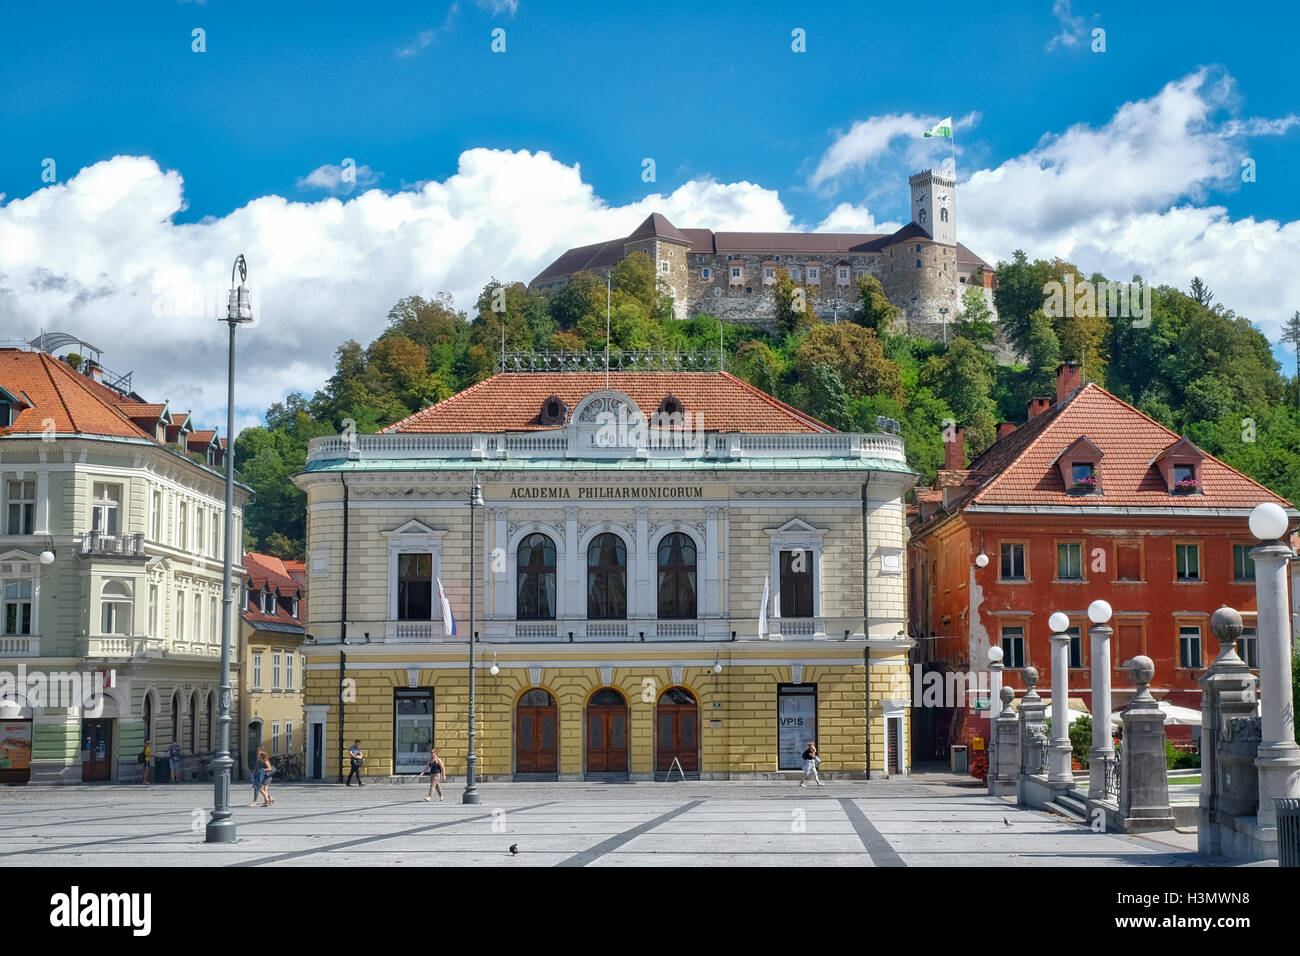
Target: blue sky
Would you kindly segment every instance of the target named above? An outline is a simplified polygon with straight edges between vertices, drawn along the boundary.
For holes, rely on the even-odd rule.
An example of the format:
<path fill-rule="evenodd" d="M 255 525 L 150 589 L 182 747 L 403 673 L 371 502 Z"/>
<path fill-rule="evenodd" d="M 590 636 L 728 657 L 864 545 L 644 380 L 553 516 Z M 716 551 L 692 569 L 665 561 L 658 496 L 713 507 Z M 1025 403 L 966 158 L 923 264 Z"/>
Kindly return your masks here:
<path fill-rule="evenodd" d="M 459 0 L 455 3 L 206 3 L 64 4 L 57 17 L 32 5 L 0 12 L 0 253 L 32 241 L 75 247 L 80 260 L 0 258 L 0 318 L 112 338 L 146 282 L 157 289 L 164 259 L 209 278 L 242 249 L 298 365 L 306 391 L 318 386 L 342 337 L 370 338 L 400 295 L 448 290 L 464 308 L 489 276 L 527 280 L 564 246 L 624 234 L 624 224 L 657 207 L 681 226 L 874 229 L 907 220 L 906 173 L 947 157 L 947 142 L 915 138 L 925 124 L 948 114 L 958 120 L 958 237 L 992 261 L 1019 245 L 1032 255 L 1069 254 L 1081 267 L 1185 286 L 1192 274 L 1206 274 L 1222 300 L 1269 329 L 1300 304 L 1290 256 L 1263 257 L 1244 269 L 1229 260 L 1243 251 L 1300 243 L 1293 13 L 1284 5 L 1015 3 L 975 11 L 970 5 L 619 4 L 595 12 L 586 4 Z M 305 283 L 342 286 L 359 273 L 346 327 L 292 309 Z M 201 408 L 221 409 L 220 393 L 173 376 L 166 386 Z M 384 244 L 404 229 L 421 252 L 397 268 Z M 207 351 L 212 329 L 198 321 L 171 329 Z M 35 273 L 53 273 L 82 291 L 60 300 Z M 487 206 L 500 218 L 492 232 L 466 239 Z M 357 188 L 337 179 L 345 157 L 361 169 Z M 1235 171 L 1245 156 L 1255 160 L 1256 182 L 1243 183 Z M 167 378 L 162 355 L 132 360 Z M 491 52 L 492 29 L 505 29 L 505 53 Z M 806 30 L 806 53 L 791 51 L 793 29 Z M 1115 237 L 1160 236 L 1161 250 Z M 1091 51 L 1093 28 L 1105 29 L 1105 53 Z M 41 181 L 45 159 L 54 159 L 57 184 Z M 304 247 L 297 264 L 282 255 L 287 241 Z M 192 52 L 194 28 L 205 30 L 206 52 Z M 656 181 L 641 178 L 644 158 L 655 160 Z M 1033 173 L 1056 170 L 1035 190 Z M 1096 222 L 1113 231 L 1090 241 Z"/>

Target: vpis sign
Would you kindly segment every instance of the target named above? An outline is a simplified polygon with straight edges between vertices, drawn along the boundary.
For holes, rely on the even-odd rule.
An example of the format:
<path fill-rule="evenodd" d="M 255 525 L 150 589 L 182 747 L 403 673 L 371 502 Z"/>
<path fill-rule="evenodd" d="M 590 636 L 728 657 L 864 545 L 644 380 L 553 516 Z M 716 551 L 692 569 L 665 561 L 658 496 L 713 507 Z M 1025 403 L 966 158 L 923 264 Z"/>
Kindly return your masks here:
<path fill-rule="evenodd" d="M 150 893 L 103 893 L 83 892 L 74 884 L 68 893 L 56 893 L 51 898 L 50 925 L 57 928 L 130 928 L 135 937 L 148 936 L 151 931 L 151 918 L 152 898 Z"/>

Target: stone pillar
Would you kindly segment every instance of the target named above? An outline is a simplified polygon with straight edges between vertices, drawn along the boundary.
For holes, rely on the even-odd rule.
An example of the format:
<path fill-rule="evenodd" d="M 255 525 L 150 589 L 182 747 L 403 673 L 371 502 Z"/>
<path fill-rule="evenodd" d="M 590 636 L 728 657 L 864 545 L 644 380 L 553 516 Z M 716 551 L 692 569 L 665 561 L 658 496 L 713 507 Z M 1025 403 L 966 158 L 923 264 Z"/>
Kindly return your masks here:
<path fill-rule="evenodd" d="M 1046 741 L 1044 704 L 1035 689 L 1039 677 L 1036 667 L 1025 667 L 1022 673 L 1027 688 L 1019 710 L 1020 731 L 1019 736 L 1020 760 L 1020 772 L 1018 801 L 1023 804 L 1028 803 L 1028 779 L 1040 773 L 1040 745 Z"/>
<path fill-rule="evenodd" d="M 1227 816 L 1254 817 L 1258 807 L 1258 779 L 1254 764 L 1257 754 L 1257 736 L 1241 732 L 1244 722 L 1256 724 L 1256 679 L 1235 649 L 1243 628 L 1240 614 L 1232 608 L 1221 607 L 1211 616 L 1210 629 L 1220 645 L 1218 655 L 1199 682 L 1202 689 L 1201 769 L 1202 778 L 1198 812 L 1198 851 L 1221 856 L 1224 852 L 1222 824 Z"/>
<path fill-rule="evenodd" d="M 1066 633 L 1052 633 L 1052 736 L 1049 759 L 1049 783 L 1067 787 L 1073 784 L 1071 759 L 1072 749 L 1068 734 L 1069 721 L 1068 708 L 1068 673 L 1070 636 Z"/>
<path fill-rule="evenodd" d="M 1149 691 L 1149 685 L 1154 675 L 1154 664 L 1148 656 L 1137 656 L 1126 664 L 1138 691 L 1123 713 L 1122 767 L 1119 806 L 1120 827 L 1127 833 L 1155 830 L 1171 829 L 1175 826 L 1169 801 L 1163 713 Z"/>
<path fill-rule="evenodd" d="M 1290 549 L 1279 540 L 1265 542 L 1251 551 L 1255 573 L 1261 706 L 1261 737 L 1256 764 L 1258 771 L 1258 825 L 1265 830 L 1276 830 L 1276 799 L 1300 797 L 1300 747 L 1295 740 L 1294 702 L 1292 696 L 1292 671 L 1287 578 Z M 1264 841 L 1276 841 L 1276 835 L 1262 834 Z"/>
<path fill-rule="evenodd" d="M 988 715 L 990 723 L 989 743 L 990 753 L 990 762 L 992 759 L 992 749 L 996 744 L 997 735 L 995 727 L 995 721 L 1000 715 L 1000 705 L 1004 666 L 1002 648 L 994 646 L 989 648 L 988 653 L 989 686 L 988 707 Z"/>
<path fill-rule="evenodd" d="M 1111 714 L 1112 706 L 1110 640 L 1113 630 L 1107 623 L 1090 625 L 1092 700 L 1092 744 L 1089 754 L 1089 801 L 1100 801 L 1106 799 L 1106 775 L 1108 762 L 1115 759 L 1111 733 Z"/>
<path fill-rule="evenodd" d="M 1018 794 L 1018 775 L 1020 767 L 1020 719 L 1010 706 L 1016 694 L 1011 687 L 1002 687 L 999 691 L 1001 710 L 992 721 L 990 764 L 988 780 L 988 794 L 996 796 Z"/>

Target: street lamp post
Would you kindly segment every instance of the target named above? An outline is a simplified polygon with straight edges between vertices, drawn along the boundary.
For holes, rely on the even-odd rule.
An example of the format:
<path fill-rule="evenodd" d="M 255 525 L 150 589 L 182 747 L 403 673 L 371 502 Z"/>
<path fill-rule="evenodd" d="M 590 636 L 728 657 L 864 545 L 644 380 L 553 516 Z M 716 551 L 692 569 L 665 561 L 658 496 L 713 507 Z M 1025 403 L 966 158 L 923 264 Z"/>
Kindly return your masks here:
<path fill-rule="evenodd" d="M 480 804 L 480 796 L 476 785 L 475 706 L 476 634 L 476 587 L 477 569 L 475 565 L 475 510 L 484 504 L 479 482 L 475 471 L 469 496 L 470 522 L 470 555 L 469 680 L 467 777 L 467 783 L 462 799 L 463 804 Z"/>
<path fill-rule="evenodd" d="M 205 843 L 234 843 L 236 838 L 236 828 L 229 803 L 230 784 L 233 761 L 230 754 L 232 615 L 231 577 L 234 542 L 233 528 L 235 331 L 239 325 L 251 322 L 253 317 L 249 292 L 244 283 L 246 279 L 246 261 L 241 253 L 232 267 L 232 278 L 227 317 L 221 320 L 229 325 L 227 426 L 225 456 L 225 498 L 223 579 L 222 584 L 223 604 L 218 727 L 219 750 L 214 760 L 214 808 L 206 828 Z M 239 273 L 239 286 L 235 286 L 235 272 Z"/>

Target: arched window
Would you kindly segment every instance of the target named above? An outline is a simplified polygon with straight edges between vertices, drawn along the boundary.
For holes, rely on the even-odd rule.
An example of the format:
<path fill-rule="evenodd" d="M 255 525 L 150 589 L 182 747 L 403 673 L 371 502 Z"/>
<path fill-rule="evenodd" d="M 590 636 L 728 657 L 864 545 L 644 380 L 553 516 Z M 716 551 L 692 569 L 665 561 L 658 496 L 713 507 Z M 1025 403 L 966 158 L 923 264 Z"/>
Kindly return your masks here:
<path fill-rule="evenodd" d="M 127 582 L 115 579 L 104 582 L 101 592 L 101 635 L 131 635 L 132 619 L 132 594 L 130 586 Z"/>
<path fill-rule="evenodd" d="M 603 688 L 595 693 L 591 698 L 589 702 L 589 707 L 626 707 L 626 700 L 622 694 L 617 690 L 610 688 Z"/>
<path fill-rule="evenodd" d="M 588 614 L 588 619 L 627 619 L 627 561 L 626 546 L 622 539 L 610 532 L 596 535 L 588 547 Z"/>
<path fill-rule="evenodd" d="M 198 753 L 197 718 L 197 692 L 192 692 L 189 701 L 189 712 L 188 717 L 189 721 L 190 753 Z"/>
<path fill-rule="evenodd" d="M 949 216 L 947 208 L 940 208 L 940 216 L 941 222 L 948 222 Z"/>
<path fill-rule="evenodd" d="M 215 750 L 216 708 L 215 709 L 216 695 L 215 691 L 211 691 L 208 696 L 206 708 L 207 712 L 207 748 L 210 752 Z"/>
<path fill-rule="evenodd" d="M 658 617 L 662 619 L 694 619 L 697 615 L 697 554 L 695 542 L 687 534 L 676 532 L 667 535 L 660 541 L 657 551 L 658 576 L 657 581 L 658 607 Z"/>
<path fill-rule="evenodd" d="M 522 707 L 551 707 L 555 706 L 555 701 L 552 695 L 544 689 L 540 688 L 532 688 L 524 693 L 520 698 L 517 706 Z"/>
<path fill-rule="evenodd" d="M 181 739 L 181 727 L 180 694 L 178 690 L 173 695 L 171 703 L 172 740 L 179 743 Z"/>
<path fill-rule="evenodd" d="M 143 713 L 144 735 L 145 739 L 152 739 L 153 702 L 152 694 L 146 692 L 143 705 Z"/>
<path fill-rule="evenodd" d="M 517 553 L 517 618 L 521 620 L 554 620 L 556 616 L 556 547 L 551 538 L 542 533 L 534 533 L 526 536 L 520 544 Z"/>

